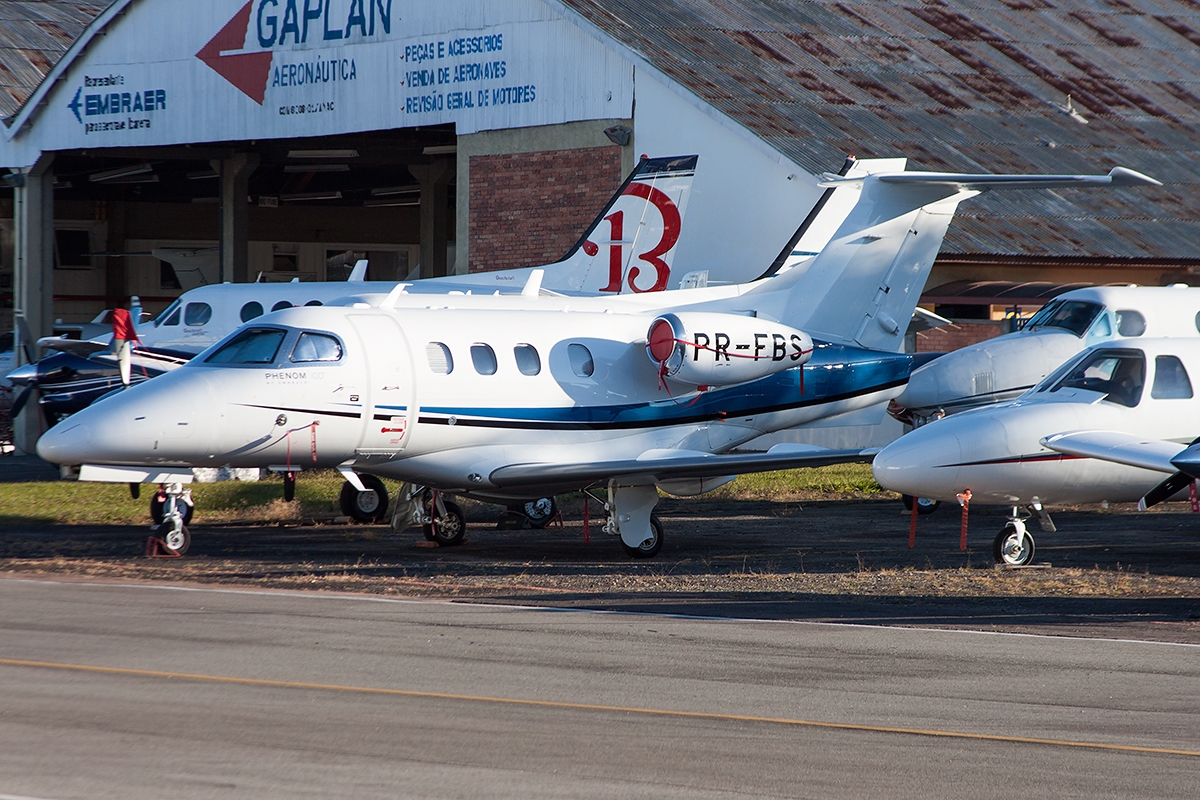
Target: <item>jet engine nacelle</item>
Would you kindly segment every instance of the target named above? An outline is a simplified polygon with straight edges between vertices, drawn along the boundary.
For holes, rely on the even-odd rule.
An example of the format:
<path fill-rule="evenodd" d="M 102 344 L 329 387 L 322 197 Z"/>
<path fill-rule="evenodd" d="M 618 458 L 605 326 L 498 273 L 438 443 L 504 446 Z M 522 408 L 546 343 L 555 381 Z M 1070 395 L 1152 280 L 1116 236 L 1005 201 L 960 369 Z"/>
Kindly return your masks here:
<path fill-rule="evenodd" d="M 811 338 L 804 332 L 788 326 L 753 317 L 722 313 L 685 312 L 659 315 L 650 325 L 647 336 L 647 352 L 663 376 L 677 382 L 699 386 L 731 385 L 759 379 L 803 364 L 811 357 L 813 346 Z"/>

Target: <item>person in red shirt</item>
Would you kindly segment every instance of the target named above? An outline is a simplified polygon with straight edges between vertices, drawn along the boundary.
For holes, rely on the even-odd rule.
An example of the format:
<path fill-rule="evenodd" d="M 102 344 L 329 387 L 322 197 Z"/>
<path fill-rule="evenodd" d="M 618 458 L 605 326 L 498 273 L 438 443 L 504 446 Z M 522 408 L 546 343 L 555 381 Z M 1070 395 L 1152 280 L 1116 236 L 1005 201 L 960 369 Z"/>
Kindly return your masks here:
<path fill-rule="evenodd" d="M 131 357 L 132 343 L 138 340 L 135 325 L 129 310 L 119 307 L 114 309 L 112 313 L 113 333 L 113 345 L 118 361 L 122 383 L 126 387 L 130 386 Z"/>

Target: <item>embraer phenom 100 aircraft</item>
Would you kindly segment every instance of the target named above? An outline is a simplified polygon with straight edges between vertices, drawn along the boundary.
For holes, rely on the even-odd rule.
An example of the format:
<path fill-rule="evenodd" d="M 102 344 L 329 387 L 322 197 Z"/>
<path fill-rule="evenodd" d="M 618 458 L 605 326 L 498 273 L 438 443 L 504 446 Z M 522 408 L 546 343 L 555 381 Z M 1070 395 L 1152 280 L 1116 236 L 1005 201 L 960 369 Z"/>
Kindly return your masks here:
<path fill-rule="evenodd" d="M 1107 175 L 1031 176 L 893 172 L 855 177 L 824 176 L 826 184 L 859 186 L 859 199 L 831 240 L 808 266 L 742 286 L 611 297 L 453 296 L 403 306 L 400 288 L 370 304 L 286 309 L 253 321 L 179 370 L 97 402 L 52 429 L 38 442 L 39 455 L 55 463 L 81 466 L 80 479 L 157 482 L 186 480 L 192 466 L 266 466 L 286 463 L 338 468 L 352 481 L 358 473 L 380 475 L 500 502 L 589 487 L 608 489 L 606 531 L 618 535 L 631 556 L 652 557 L 662 545 L 662 529 L 652 514 L 660 488 L 683 496 L 709 491 L 740 473 L 869 458 L 863 451 L 830 452 L 779 445 L 766 453 L 730 453 L 733 448 L 769 432 L 861 409 L 893 398 L 905 384 L 915 357 L 898 353 L 911 314 L 959 202 L 987 190 L 1020 188 L 1136 186 L 1156 181 L 1118 167 Z M 423 513 L 435 538 L 451 544 L 462 536 L 461 522 L 435 492 Z"/>
<path fill-rule="evenodd" d="M 1165 499 L 1188 486 L 1193 452 L 1183 452 L 1200 432 L 1200 405 L 1195 382 L 1200 376 L 1200 337 L 1113 341 L 1093 346 L 1066 363 L 1018 400 L 953 415 L 918 428 L 885 447 L 873 460 L 873 473 L 883 487 L 910 495 L 949 501 L 969 489 L 972 503 L 1011 506 L 1011 517 L 994 541 L 994 553 L 998 562 L 1022 566 L 1032 559 L 1035 546 L 1024 520 L 1037 515 L 1045 530 L 1055 530 L 1045 505 L 1145 500 L 1146 506 Z M 1164 483 L 1162 472 L 1181 472 Z"/>

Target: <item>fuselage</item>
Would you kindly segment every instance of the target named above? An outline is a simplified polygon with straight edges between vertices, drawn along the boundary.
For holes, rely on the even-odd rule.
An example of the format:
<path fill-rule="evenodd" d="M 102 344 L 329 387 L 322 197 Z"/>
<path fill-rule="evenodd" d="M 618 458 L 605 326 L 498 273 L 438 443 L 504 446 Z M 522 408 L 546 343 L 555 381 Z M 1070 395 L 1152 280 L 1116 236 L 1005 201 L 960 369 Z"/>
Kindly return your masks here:
<path fill-rule="evenodd" d="M 1128 340 L 1097 345 L 1078 355 L 1018 400 L 956 414 L 924 425 L 890 444 L 876 456 L 872 469 L 881 486 L 909 495 L 948 501 L 970 489 L 973 503 L 1024 505 L 1037 501 L 1047 504 L 1136 501 L 1163 479 L 1162 473 L 1101 460 L 1057 453 L 1039 443 L 1042 438 L 1069 431 L 1119 431 L 1152 440 L 1190 442 L 1200 431 L 1200 402 L 1192 383 L 1200 376 L 1200 338 Z"/>
<path fill-rule="evenodd" d="M 762 434 L 885 401 L 901 390 L 911 366 L 909 356 L 820 343 L 803 369 L 788 368 L 761 379 L 731 386 L 690 387 L 662 379 L 646 348 L 646 331 L 656 312 L 606 308 L 586 301 L 576 310 L 564 299 L 524 298 L 525 309 L 495 309 L 493 296 L 486 305 L 461 296 L 453 308 L 295 308 L 268 315 L 174 372 L 102 400 L 48 432 L 39 443 L 39 454 L 57 463 L 332 467 L 352 463 L 355 469 L 464 492 L 498 493 L 487 477 L 497 467 L 536 461 L 572 462 L 634 458 L 654 448 L 723 452 Z M 230 344 L 252 333 L 259 338 L 239 350 Z"/>
<path fill-rule="evenodd" d="M 896 401 L 912 415 L 917 426 L 934 417 L 1017 398 L 1040 381 L 1063 362 L 1088 347 L 1103 342 L 1167 336 L 1198 337 L 1196 313 L 1200 306 L 1200 288 L 1123 286 L 1077 289 L 1056 297 L 1031 318 L 1021 330 L 953 351 L 914 371 L 908 386 Z"/>

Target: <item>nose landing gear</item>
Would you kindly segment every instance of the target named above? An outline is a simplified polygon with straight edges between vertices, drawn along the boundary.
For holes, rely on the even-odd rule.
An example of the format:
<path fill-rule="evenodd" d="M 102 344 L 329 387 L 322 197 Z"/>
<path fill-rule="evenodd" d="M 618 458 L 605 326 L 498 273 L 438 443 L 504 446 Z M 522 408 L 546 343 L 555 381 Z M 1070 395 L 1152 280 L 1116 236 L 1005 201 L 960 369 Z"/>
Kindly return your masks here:
<path fill-rule="evenodd" d="M 190 489 L 184 489 L 181 483 L 170 483 L 161 485 L 152 502 L 152 517 L 154 512 L 154 503 L 158 502 L 158 513 L 157 522 L 150 530 L 158 531 L 163 545 L 175 554 L 181 556 L 186 553 L 190 545 L 190 533 L 185 524 L 191 517 L 194 507 Z"/>
<path fill-rule="evenodd" d="M 1011 567 L 1022 567 L 1031 564 L 1036 548 L 1034 538 L 1027 528 L 1026 521 L 1034 517 L 1038 519 L 1043 531 L 1054 532 L 1056 528 L 1049 514 L 1038 499 L 1034 499 L 1027 507 L 1029 514 L 1022 516 L 1020 507 L 1014 506 L 1008 521 L 994 540 L 993 547 L 993 555 L 996 563 Z"/>

